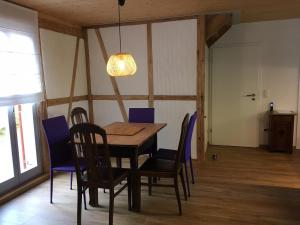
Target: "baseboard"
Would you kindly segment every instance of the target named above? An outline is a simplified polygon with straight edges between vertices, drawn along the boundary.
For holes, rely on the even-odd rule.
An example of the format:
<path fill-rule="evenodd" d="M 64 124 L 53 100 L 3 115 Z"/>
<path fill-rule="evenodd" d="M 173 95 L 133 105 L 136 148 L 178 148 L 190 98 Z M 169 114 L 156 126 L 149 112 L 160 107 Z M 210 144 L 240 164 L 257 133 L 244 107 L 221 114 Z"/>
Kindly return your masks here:
<path fill-rule="evenodd" d="M 2 196 L 0 196 L 0 206 L 6 202 L 7 202 L 12 199 L 15 198 L 25 192 L 40 184 L 49 179 L 49 174 L 44 174 L 42 175 L 37 177 L 32 180 L 29 181 L 23 184 L 19 187 L 15 189 L 14 189 L 7 193 Z"/>

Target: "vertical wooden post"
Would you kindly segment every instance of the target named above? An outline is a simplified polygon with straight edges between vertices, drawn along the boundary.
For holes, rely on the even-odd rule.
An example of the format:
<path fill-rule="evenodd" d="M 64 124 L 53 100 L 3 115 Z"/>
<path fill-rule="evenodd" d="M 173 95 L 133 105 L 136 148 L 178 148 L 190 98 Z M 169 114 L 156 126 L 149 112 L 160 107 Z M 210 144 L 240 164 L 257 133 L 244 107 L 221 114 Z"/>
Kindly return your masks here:
<path fill-rule="evenodd" d="M 206 29 L 205 28 L 205 17 L 206 16 L 202 15 L 197 18 L 197 83 L 196 81 L 197 89 L 197 95 L 196 106 L 198 118 L 197 121 L 197 158 L 200 162 L 201 161 L 205 160 L 204 136 L 204 106 L 205 84 L 205 33 Z"/>
<path fill-rule="evenodd" d="M 124 121 L 127 122 L 128 120 L 127 114 L 123 103 L 122 97 L 120 94 L 119 90 L 115 77 L 109 76 L 111 81 L 114 92 L 120 109 Z M 95 31 L 98 41 L 100 47 L 102 52 L 103 57 L 105 61 L 105 63 L 107 63 L 109 58 L 108 57 L 108 56 L 104 43 L 100 32 L 99 29 L 95 29 Z"/>
<path fill-rule="evenodd" d="M 87 29 L 84 29 L 83 31 L 84 45 L 85 49 L 86 73 L 87 88 L 88 94 L 88 99 L 89 117 L 89 121 L 92 123 L 94 123 L 94 119 L 93 104 L 93 99 L 91 87 L 90 67 L 89 49 L 88 38 L 88 36 Z"/>
<path fill-rule="evenodd" d="M 38 30 L 39 46 L 39 50 L 41 62 L 41 72 L 42 84 L 43 92 L 44 102 L 43 104 L 44 108 L 43 110 L 47 119 L 48 116 L 47 107 L 47 96 L 45 80 L 44 67 L 43 60 L 43 56 L 41 42 L 40 31 L 40 27 Z"/>
<path fill-rule="evenodd" d="M 47 108 L 48 110 L 47 99 L 47 94 L 45 81 L 45 77 L 43 59 L 43 55 L 41 42 L 40 29 L 38 29 L 39 46 L 39 50 L 41 62 L 41 75 L 43 90 L 43 94 L 44 100 L 39 104 L 38 109 L 39 124 L 40 136 L 42 152 L 42 160 L 43 170 L 44 174 L 49 174 L 50 172 L 50 163 L 48 147 L 44 131 L 42 125 L 42 120 L 48 118 L 48 113 Z"/>
<path fill-rule="evenodd" d="M 68 111 L 67 118 L 68 123 L 69 125 L 71 114 L 72 106 L 74 93 L 76 80 L 77 68 L 78 60 L 79 46 L 79 42 L 80 40 L 78 36 L 76 39 L 76 44 L 74 60 L 73 69 L 71 85 L 69 101 Z"/>
<path fill-rule="evenodd" d="M 147 45 L 148 63 L 148 95 L 149 97 L 148 102 L 148 106 L 150 107 L 154 107 L 154 92 L 153 73 L 153 63 L 152 44 L 152 25 L 151 23 L 147 23 Z"/>

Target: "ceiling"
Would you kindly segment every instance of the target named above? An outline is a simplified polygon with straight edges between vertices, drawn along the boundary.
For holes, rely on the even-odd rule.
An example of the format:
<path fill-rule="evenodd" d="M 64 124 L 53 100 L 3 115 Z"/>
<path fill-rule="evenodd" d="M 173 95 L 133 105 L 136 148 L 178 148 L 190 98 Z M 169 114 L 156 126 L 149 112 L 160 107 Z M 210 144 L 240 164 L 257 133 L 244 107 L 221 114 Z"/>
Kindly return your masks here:
<path fill-rule="evenodd" d="M 155 20 L 165 18 L 179 17 L 195 15 L 206 13 L 228 12 L 229 11 L 240 12 L 240 22 L 247 22 L 294 18 L 300 17 L 300 0 L 126 0 L 126 4 L 121 11 L 121 18 L 123 22 Z M 55 18 L 75 25 L 86 26 L 117 23 L 117 0 L 7 0 L 34 9 L 47 16 L 51 16 Z"/>

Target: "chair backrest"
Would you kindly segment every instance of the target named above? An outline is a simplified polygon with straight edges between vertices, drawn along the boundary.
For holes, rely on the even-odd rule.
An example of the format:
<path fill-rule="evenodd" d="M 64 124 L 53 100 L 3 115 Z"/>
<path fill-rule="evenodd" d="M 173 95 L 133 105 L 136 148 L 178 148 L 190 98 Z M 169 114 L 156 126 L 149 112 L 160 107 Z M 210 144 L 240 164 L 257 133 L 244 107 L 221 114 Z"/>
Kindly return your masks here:
<path fill-rule="evenodd" d="M 66 120 L 64 116 L 60 116 L 51 118 L 42 121 L 49 149 L 50 158 L 51 164 L 51 168 L 62 164 L 65 162 L 72 160 L 72 153 L 70 144 L 68 143 L 70 139 L 70 135 L 68 125 Z"/>
<path fill-rule="evenodd" d="M 155 119 L 155 109 L 153 108 L 129 108 L 129 122 L 136 123 L 154 123 Z"/>
<path fill-rule="evenodd" d="M 188 124 L 189 118 L 189 114 L 187 113 L 184 118 L 182 122 L 181 128 L 181 132 L 178 147 L 178 149 L 176 153 L 175 169 L 176 169 L 180 166 L 182 159 L 184 151 L 185 145 L 187 134 Z"/>
<path fill-rule="evenodd" d="M 112 170 L 106 133 L 105 130 L 98 126 L 90 123 L 81 123 L 73 126 L 70 130 L 71 137 L 71 141 L 73 146 L 73 155 L 75 163 L 76 171 L 78 182 L 84 182 L 81 175 L 80 165 L 84 164 L 86 168 L 87 172 L 87 179 L 86 184 L 90 187 L 94 187 L 98 185 L 96 184 L 107 182 L 112 182 L 113 178 Z"/>
<path fill-rule="evenodd" d="M 183 159 L 187 160 L 190 160 L 191 156 L 191 148 L 193 132 L 196 119 L 197 119 L 197 112 L 194 112 L 194 113 L 191 117 L 189 121 L 187 134 L 185 148 L 185 158 Z"/>
<path fill-rule="evenodd" d="M 78 124 L 85 123 L 89 122 L 87 112 L 84 108 L 80 107 L 76 107 L 72 109 L 71 113 L 71 117 L 72 125 Z"/>

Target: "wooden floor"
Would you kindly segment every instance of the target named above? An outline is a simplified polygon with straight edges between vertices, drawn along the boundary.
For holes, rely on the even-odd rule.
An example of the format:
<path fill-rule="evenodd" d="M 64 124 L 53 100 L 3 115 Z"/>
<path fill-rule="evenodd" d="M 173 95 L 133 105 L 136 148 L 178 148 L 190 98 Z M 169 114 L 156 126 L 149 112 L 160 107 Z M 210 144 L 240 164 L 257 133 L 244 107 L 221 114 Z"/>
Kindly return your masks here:
<path fill-rule="evenodd" d="M 149 197 L 145 188 L 142 194 L 142 213 L 135 213 L 127 211 L 127 196 L 125 191 L 116 198 L 114 222 L 115 225 L 189 225 L 300 225 L 300 151 L 292 155 L 280 153 L 270 153 L 263 150 L 214 146 L 209 148 L 208 159 L 204 164 L 197 167 L 196 172 L 196 184 L 192 186 L 192 196 L 187 202 L 183 201 L 183 216 L 178 216 L 174 190 L 167 188 L 155 188 L 153 196 Z M 11 225 L 17 224 L 32 225 L 63 225 L 76 224 L 76 190 L 68 190 L 69 176 L 60 175 L 55 178 L 54 190 L 54 205 L 49 205 L 49 183 L 47 182 L 28 192 L 16 199 L 0 207 L 0 224 Z M 89 207 L 88 211 L 83 210 L 82 224 L 108 224 L 108 195 L 99 190 L 99 197 L 102 208 L 93 209 Z M 218 155 L 217 161 L 210 158 L 213 152 Z"/>

